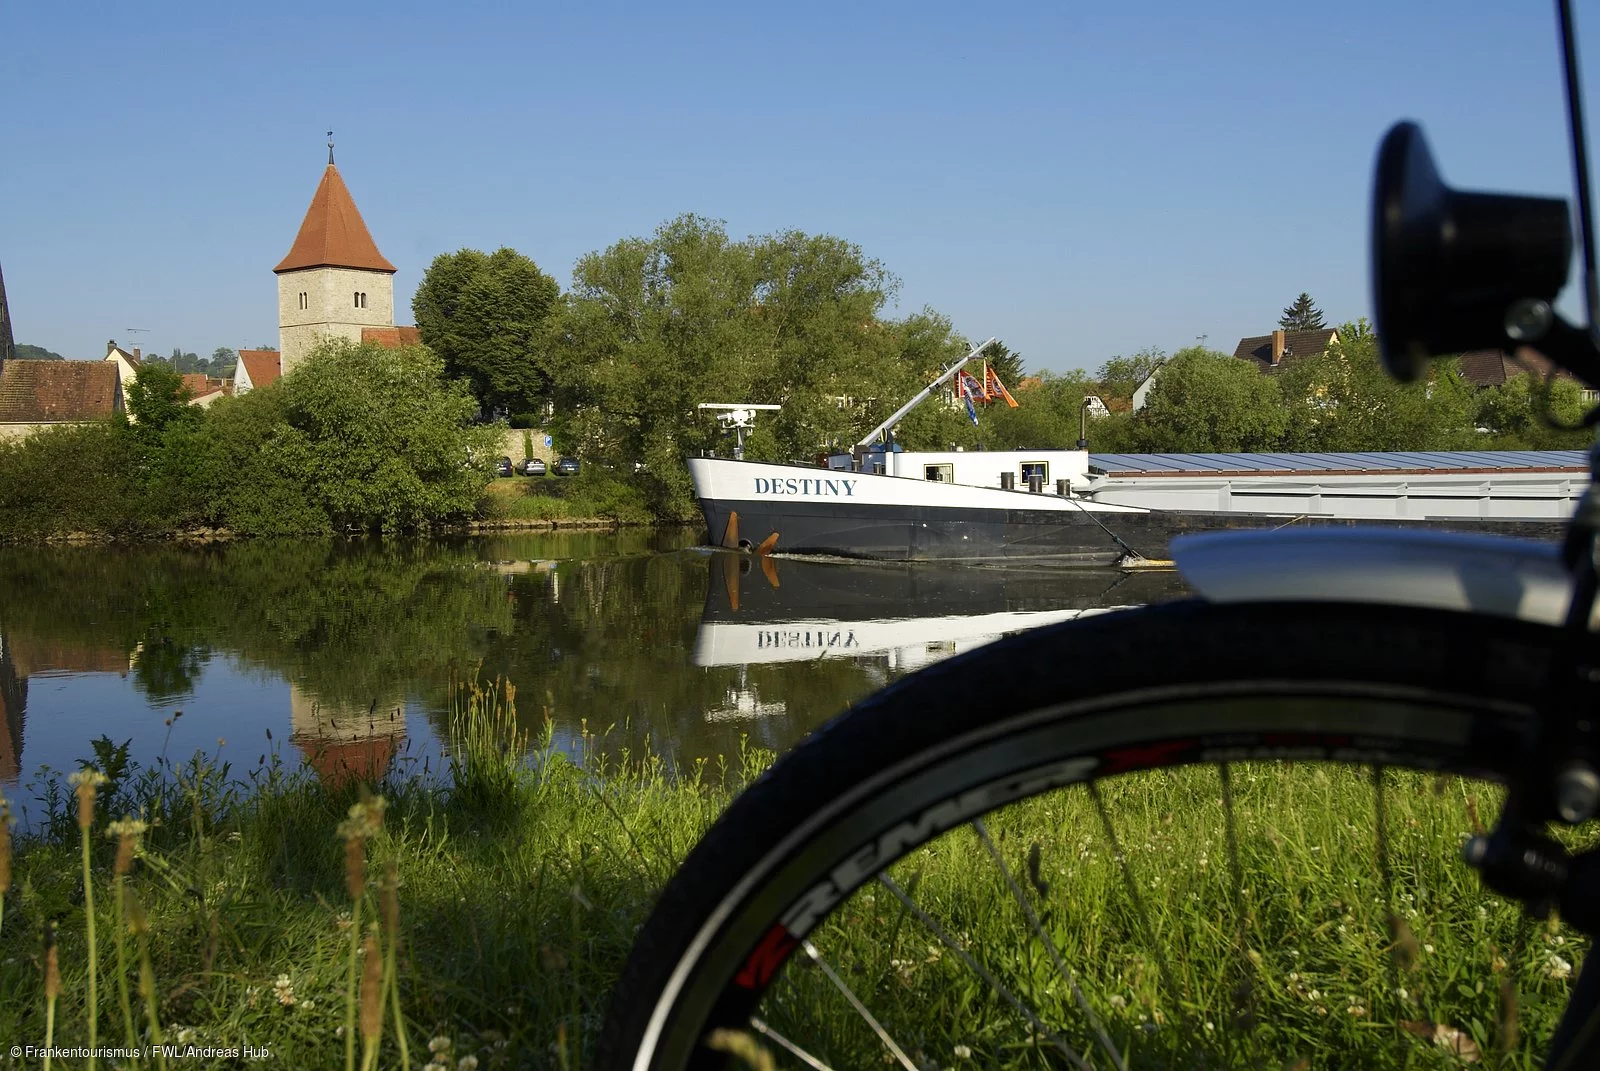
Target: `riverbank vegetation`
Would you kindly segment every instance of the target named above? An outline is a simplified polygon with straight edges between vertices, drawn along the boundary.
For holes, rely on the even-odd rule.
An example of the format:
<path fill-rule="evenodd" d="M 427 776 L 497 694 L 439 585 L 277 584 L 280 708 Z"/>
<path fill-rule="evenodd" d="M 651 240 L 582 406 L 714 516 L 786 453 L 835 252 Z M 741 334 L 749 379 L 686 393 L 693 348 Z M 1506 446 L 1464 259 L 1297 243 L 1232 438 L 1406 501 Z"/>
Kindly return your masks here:
<path fill-rule="evenodd" d="M 52 1010 L 56 1044 L 84 1044 L 93 998 L 99 1042 L 267 1048 L 277 1066 L 341 1068 L 370 1053 L 378 1067 L 587 1067 L 616 975 L 655 893 L 723 807 L 772 757 L 755 749 L 681 767 L 611 747 L 603 732 L 525 739 L 508 685 L 465 682 L 457 685 L 447 768 L 428 776 L 409 763 L 366 791 L 352 778 L 313 779 L 274 754 L 247 771 L 199 755 L 184 764 L 139 770 L 107 739 L 90 756 L 106 779 L 85 793 L 50 777 L 30 783 L 9 806 L 21 816 L 0 919 L 0 1031 L 14 1039 L 45 1039 Z M 1119 1047 L 1133 1046 L 1136 1066 L 1158 1063 L 1184 1038 L 1210 1049 L 1209 1066 L 1318 1066 L 1333 1052 L 1362 1067 L 1455 1067 L 1509 1048 L 1504 1066 L 1531 1068 L 1583 958 L 1582 943 L 1558 923 L 1525 925 L 1514 907 L 1485 893 L 1456 856 L 1460 837 L 1495 806 L 1494 791 L 1448 779 L 1390 774 L 1385 815 L 1392 886 L 1380 881 L 1370 777 L 1358 770 L 1240 764 L 1233 769 L 1238 840 L 1228 843 L 1214 771 L 1171 771 L 1108 783 L 1103 792 L 1119 841 L 1106 840 L 1089 795 L 1070 791 L 1012 807 L 988 820 L 990 831 Z M 1002 1000 L 977 988 L 955 952 L 881 888 L 867 887 L 813 938 L 922 1067 L 1040 1066 L 1042 1043 Z M 1072 1000 L 1042 960 L 1010 891 L 972 831 L 957 831 L 896 867 L 894 875 L 958 942 L 1054 1022 L 1079 1022 Z M 819 972 L 792 964 L 768 1021 L 791 1037 L 828 1033 L 864 1067 L 882 1050 Z M 1087 1030 L 1068 1027 L 1069 1041 L 1091 1048 Z"/>
<path fill-rule="evenodd" d="M 52 429 L 0 447 L 0 539 L 40 539 L 76 535 L 139 538 L 194 530 L 246 535 L 437 531 L 470 523 L 589 519 L 690 522 L 699 516 L 683 458 L 729 445 L 702 401 L 776 402 L 748 438 L 750 459 L 811 462 L 823 452 L 848 448 L 970 347 L 948 318 L 931 309 L 892 316 L 900 284 L 885 266 L 842 238 L 793 232 L 736 239 L 718 221 L 687 215 L 579 259 L 568 292 L 521 253 L 463 250 L 435 258 L 412 303 L 423 345 L 394 349 L 330 340 L 280 382 L 201 408 L 187 405 L 181 379 L 170 365 L 148 361 L 128 393 L 132 420 Z M 1426 383 L 1396 385 L 1381 371 L 1370 326 L 1346 323 L 1326 353 L 1295 355 L 1268 376 L 1255 363 L 1202 347 L 1110 358 L 1096 372 L 1026 374 L 1023 356 L 996 342 L 983 355 L 1008 383 L 1019 406 L 986 404 L 976 426 L 946 392 L 904 417 L 893 434 L 907 448 L 1068 448 L 1084 436 L 1093 450 L 1157 452 L 1536 449 L 1585 446 L 1587 433 L 1551 427 L 1539 414 L 1574 425 L 1586 406 L 1576 381 L 1515 376 L 1498 386 L 1473 387 L 1453 359 L 1436 363 Z M 556 453 L 580 458 L 583 478 L 487 491 L 508 427 L 545 429 Z M 1110 414 L 1086 420 L 1084 400 L 1101 396 Z M 1132 395 L 1155 372 L 1139 410 Z"/>

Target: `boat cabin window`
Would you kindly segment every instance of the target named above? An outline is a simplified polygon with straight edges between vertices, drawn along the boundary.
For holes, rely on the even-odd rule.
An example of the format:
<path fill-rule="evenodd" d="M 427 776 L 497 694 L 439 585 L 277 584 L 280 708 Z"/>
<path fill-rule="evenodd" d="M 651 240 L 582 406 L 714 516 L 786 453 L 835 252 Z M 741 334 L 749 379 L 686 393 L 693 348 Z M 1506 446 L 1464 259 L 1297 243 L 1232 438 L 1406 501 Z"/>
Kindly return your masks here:
<path fill-rule="evenodd" d="M 1042 461 L 1036 462 L 1023 462 L 1020 466 L 1021 481 L 1024 486 L 1028 485 L 1032 476 L 1037 475 L 1044 483 L 1048 484 L 1049 474 L 1049 463 Z"/>
<path fill-rule="evenodd" d="M 925 465 L 925 479 L 934 482 L 953 482 L 953 464 L 933 464 Z"/>

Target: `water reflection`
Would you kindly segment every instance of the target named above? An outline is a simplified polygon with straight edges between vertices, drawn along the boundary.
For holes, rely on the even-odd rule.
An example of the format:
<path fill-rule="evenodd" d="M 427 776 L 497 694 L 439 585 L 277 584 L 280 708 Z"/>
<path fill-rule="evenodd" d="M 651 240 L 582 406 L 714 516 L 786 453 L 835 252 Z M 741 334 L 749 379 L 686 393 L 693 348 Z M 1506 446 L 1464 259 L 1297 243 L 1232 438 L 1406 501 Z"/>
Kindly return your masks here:
<path fill-rule="evenodd" d="M 737 669 L 721 704 L 705 711 L 708 722 L 731 722 L 787 716 L 792 678 L 773 681 L 751 673 L 752 667 L 804 663 L 810 673 L 840 672 L 867 693 L 904 674 L 1019 631 L 1083 616 L 1183 595 L 1182 583 L 1170 572 L 1065 571 L 1056 569 L 986 568 L 754 558 L 716 552 L 708 560 L 707 597 L 691 657 L 696 667 Z"/>
<path fill-rule="evenodd" d="M 675 762 L 736 752 L 744 740 L 779 748 L 894 677 L 1005 632 L 1108 606 L 1137 604 L 1181 592 L 1174 576 L 756 560 L 692 548 L 697 532 L 637 532 L 559 533 L 417 543 L 267 542 L 200 548 L 0 548 L 0 781 L 11 783 L 42 765 L 72 769 L 97 735 L 132 741 L 132 758 L 147 765 L 163 754 L 176 762 L 203 748 L 248 766 L 272 749 L 334 781 L 377 778 L 403 760 L 438 762 L 452 682 L 475 672 L 513 681 L 525 727 L 539 730 L 548 716 L 561 736 L 607 731 L 606 748 L 654 751 Z"/>

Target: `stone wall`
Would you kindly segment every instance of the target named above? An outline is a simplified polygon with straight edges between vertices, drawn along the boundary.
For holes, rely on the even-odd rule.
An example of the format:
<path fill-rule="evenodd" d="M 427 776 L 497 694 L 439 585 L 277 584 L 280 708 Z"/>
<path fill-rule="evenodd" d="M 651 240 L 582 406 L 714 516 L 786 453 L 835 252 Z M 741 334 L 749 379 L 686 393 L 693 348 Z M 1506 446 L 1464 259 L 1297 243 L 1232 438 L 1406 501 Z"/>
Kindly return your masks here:
<path fill-rule="evenodd" d="M 529 456 L 543 459 L 552 468 L 559 454 L 552 446 L 544 445 L 549 432 L 539 429 L 508 429 L 504 436 L 501 454 L 510 457 L 514 465 L 518 465 Z M 531 441 L 532 450 L 531 454 L 526 448 L 525 434 Z"/>
<path fill-rule="evenodd" d="M 393 276 L 388 273 L 341 268 L 321 267 L 278 275 L 281 368 L 285 376 L 323 337 L 343 337 L 359 343 L 363 327 L 394 327 Z M 358 293 L 366 295 L 366 307 L 358 307 L 353 296 Z M 300 308 L 300 296 L 306 294 L 307 308 Z"/>

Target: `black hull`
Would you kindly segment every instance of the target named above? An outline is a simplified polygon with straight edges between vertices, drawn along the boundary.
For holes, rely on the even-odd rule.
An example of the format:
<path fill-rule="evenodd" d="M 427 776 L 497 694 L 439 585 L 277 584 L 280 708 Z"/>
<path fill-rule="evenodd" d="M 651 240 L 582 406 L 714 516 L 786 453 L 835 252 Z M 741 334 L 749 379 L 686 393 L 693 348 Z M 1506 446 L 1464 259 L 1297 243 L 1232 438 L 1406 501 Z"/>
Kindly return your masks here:
<path fill-rule="evenodd" d="M 775 552 L 881 560 L 990 563 L 1011 562 L 1088 567 L 1114 565 L 1128 558 L 1171 559 L 1171 541 L 1181 535 L 1208 531 L 1273 529 L 1286 526 L 1379 527 L 1478 532 L 1555 541 L 1565 532 L 1565 521 L 1459 520 L 1365 520 L 1305 517 L 1295 519 L 1235 513 L 1164 511 L 1133 513 L 853 504 L 792 501 L 700 501 L 711 544 L 722 544 L 732 513 L 736 513 L 740 545 L 754 548 L 776 534 Z"/>
<path fill-rule="evenodd" d="M 848 564 L 821 560 L 783 559 L 759 567 L 749 555 L 713 554 L 708 561 L 708 589 L 703 618 L 706 622 L 783 623 L 811 619 L 849 621 L 966 616 L 1141 604 L 1184 596 L 1186 589 L 1175 573 L 1168 570 L 1141 570 L 1032 568 L 1025 562 L 1012 560 L 1003 568 L 952 567 L 937 563 L 854 561 Z"/>

